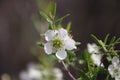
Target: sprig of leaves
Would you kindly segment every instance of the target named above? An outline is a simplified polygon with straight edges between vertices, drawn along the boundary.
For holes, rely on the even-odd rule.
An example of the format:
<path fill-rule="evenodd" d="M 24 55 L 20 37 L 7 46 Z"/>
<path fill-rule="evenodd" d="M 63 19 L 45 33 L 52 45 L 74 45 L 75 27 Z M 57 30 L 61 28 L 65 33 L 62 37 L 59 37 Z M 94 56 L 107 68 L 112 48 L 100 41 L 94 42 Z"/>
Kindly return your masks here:
<path fill-rule="evenodd" d="M 112 38 L 109 42 L 109 34 L 107 34 L 104 40 L 104 41 L 98 39 L 95 35 L 91 35 L 92 37 L 92 38 L 101 49 L 102 51 L 103 49 L 103 53 L 109 53 L 113 56 L 119 56 L 116 51 L 117 50 L 114 50 L 116 45 L 120 44 L 120 38 L 116 39 L 115 35 L 113 38 L 112 36 Z"/>

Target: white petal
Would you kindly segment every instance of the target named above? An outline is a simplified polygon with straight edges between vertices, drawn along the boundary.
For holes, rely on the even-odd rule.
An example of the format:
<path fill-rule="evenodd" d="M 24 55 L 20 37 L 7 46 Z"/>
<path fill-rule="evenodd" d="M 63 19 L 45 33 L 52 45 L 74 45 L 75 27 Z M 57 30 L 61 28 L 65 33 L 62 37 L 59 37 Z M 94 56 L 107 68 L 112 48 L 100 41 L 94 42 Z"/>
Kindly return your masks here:
<path fill-rule="evenodd" d="M 88 43 L 87 46 L 88 52 L 91 53 L 99 53 L 99 50 L 96 44 L 93 43 L 93 44 Z"/>
<path fill-rule="evenodd" d="M 42 76 L 42 74 L 39 69 L 38 71 L 36 68 L 32 68 L 28 70 L 28 72 L 29 78 L 35 80 L 33 79 L 37 80 L 41 80 Z"/>
<path fill-rule="evenodd" d="M 44 45 L 44 49 L 46 53 L 47 54 L 51 54 L 52 52 L 53 47 L 51 43 L 49 42 L 48 42 Z"/>
<path fill-rule="evenodd" d="M 96 64 L 98 66 L 100 66 L 102 55 L 94 54 L 92 54 L 91 57 L 95 65 Z"/>
<path fill-rule="evenodd" d="M 114 77 L 113 74 L 114 76 L 114 69 L 113 65 L 109 65 L 108 68 L 108 70 L 111 76 Z"/>
<path fill-rule="evenodd" d="M 113 57 L 112 62 L 112 63 L 114 66 L 115 68 L 119 63 L 119 58 L 117 57 Z"/>
<path fill-rule="evenodd" d="M 67 56 L 67 54 L 65 50 L 63 49 L 61 49 L 56 52 L 56 57 L 61 60 L 64 60 Z"/>
<path fill-rule="evenodd" d="M 45 37 L 46 41 L 49 41 L 54 39 L 57 32 L 58 31 L 53 30 L 49 30 L 45 33 Z"/>
<path fill-rule="evenodd" d="M 66 39 L 64 41 L 65 49 L 70 50 L 76 49 L 75 42 L 72 38 L 68 37 L 66 37 Z"/>
<path fill-rule="evenodd" d="M 66 30 L 62 28 L 58 30 L 58 34 L 59 38 L 63 38 L 68 35 L 68 34 L 67 30 Z"/>
<path fill-rule="evenodd" d="M 55 75 L 56 79 L 54 80 L 63 80 L 62 77 L 63 79 L 63 75 L 60 69 L 58 68 L 54 68 L 53 71 Z"/>
<path fill-rule="evenodd" d="M 29 76 L 27 71 L 21 71 L 19 75 L 20 79 L 21 80 L 30 80 Z"/>
<path fill-rule="evenodd" d="M 115 80 L 120 80 L 120 78 L 115 78 Z"/>

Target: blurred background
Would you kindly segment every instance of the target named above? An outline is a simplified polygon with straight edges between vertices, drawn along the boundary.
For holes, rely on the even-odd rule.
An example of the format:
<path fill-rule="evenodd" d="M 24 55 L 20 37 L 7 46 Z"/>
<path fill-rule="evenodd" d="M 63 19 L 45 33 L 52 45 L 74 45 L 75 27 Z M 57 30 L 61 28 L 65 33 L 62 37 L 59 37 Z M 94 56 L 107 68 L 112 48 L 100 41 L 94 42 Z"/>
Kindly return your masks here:
<path fill-rule="evenodd" d="M 27 64 L 30 62 L 36 62 L 37 58 L 33 55 L 31 49 L 37 47 L 36 42 L 40 40 L 40 36 L 39 34 L 45 31 L 47 27 L 47 23 L 41 21 L 41 18 L 39 14 L 39 11 L 44 10 L 44 7 L 51 1 L 49 0 L 4 0 L 0 0 L 0 75 L 2 75 L 6 73 L 13 76 L 17 76 L 21 70 L 25 69 Z M 72 33 L 73 37 L 76 41 L 80 41 L 82 44 L 79 46 L 80 50 L 85 49 L 88 42 L 92 42 L 91 37 L 90 35 L 93 34 L 97 36 L 98 38 L 103 39 L 108 32 L 111 36 L 116 35 L 114 36 L 120 37 L 120 10 L 120 0 L 56 0 L 57 6 L 57 17 L 59 17 L 63 16 L 68 13 L 72 14 L 63 22 L 64 27 L 70 20 L 72 23 Z M 33 18 L 38 19 L 35 24 Z M 40 25 L 41 28 L 36 27 L 36 25 Z M 68 78 L 64 79 L 67 80 L 67 79 Z"/>

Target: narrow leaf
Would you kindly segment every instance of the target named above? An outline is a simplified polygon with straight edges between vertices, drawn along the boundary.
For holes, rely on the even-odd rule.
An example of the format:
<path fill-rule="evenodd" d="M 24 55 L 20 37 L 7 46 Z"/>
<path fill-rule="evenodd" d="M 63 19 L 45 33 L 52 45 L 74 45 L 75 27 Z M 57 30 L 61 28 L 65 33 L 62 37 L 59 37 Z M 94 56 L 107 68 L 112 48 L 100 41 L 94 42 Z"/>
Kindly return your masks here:
<path fill-rule="evenodd" d="M 51 13 L 53 14 L 51 15 L 55 17 L 56 13 L 56 3 L 54 3 L 52 7 Z"/>
<path fill-rule="evenodd" d="M 99 40 L 96 36 L 92 34 L 91 36 L 93 40 L 94 40 L 97 45 L 101 46 L 99 42 Z"/>
<path fill-rule="evenodd" d="M 75 45 L 80 45 L 82 43 L 80 42 L 76 42 Z"/>
<path fill-rule="evenodd" d="M 115 36 L 111 39 L 110 44 L 111 44 L 115 42 L 116 38 Z"/>
<path fill-rule="evenodd" d="M 108 40 L 109 34 L 107 34 L 104 40 L 104 44 L 106 44 Z"/>
<path fill-rule="evenodd" d="M 70 21 L 67 25 L 67 30 L 69 34 L 71 27 L 71 23 Z"/>
<path fill-rule="evenodd" d="M 57 20 L 56 20 L 55 24 L 57 28 L 62 22 L 63 20 L 64 19 L 70 15 L 71 14 L 66 14 L 66 15 L 62 17 Z"/>
<path fill-rule="evenodd" d="M 45 46 L 43 45 L 45 44 L 41 42 L 37 42 L 36 44 L 41 47 Z"/>
<path fill-rule="evenodd" d="M 40 14 L 45 20 L 51 24 L 52 24 L 52 21 L 49 16 L 47 16 L 44 12 L 40 12 Z"/>
<path fill-rule="evenodd" d="M 53 27 L 50 23 L 49 28 L 51 30 L 53 30 Z"/>
<path fill-rule="evenodd" d="M 86 73 L 81 70 L 79 70 L 79 72 L 81 76 L 83 79 L 84 80 L 90 80 L 88 76 L 87 77 Z"/>

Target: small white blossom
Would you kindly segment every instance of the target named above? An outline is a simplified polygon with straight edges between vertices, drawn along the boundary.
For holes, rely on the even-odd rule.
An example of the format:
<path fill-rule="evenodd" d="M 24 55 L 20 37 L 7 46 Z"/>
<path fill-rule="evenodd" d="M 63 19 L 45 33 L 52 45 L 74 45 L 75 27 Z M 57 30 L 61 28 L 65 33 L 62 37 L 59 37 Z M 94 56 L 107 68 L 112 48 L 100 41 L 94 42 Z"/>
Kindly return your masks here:
<path fill-rule="evenodd" d="M 19 76 L 20 78 L 20 80 L 42 80 L 42 74 L 40 70 L 39 72 L 38 68 L 37 70 L 35 64 L 29 64 L 28 66 L 28 70 L 26 71 L 21 71 Z"/>
<path fill-rule="evenodd" d="M 58 68 L 54 68 L 53 71 L 55 75 L 55 80 L 63 80 L 63 76 L 62 71 Z"/>
<path fill-rule="evenodd" d="M 98 66 L 103 66 L 103 62 L 101 65 L 101 61 L 102 55 L 100 54 L 91 54 L 91 58 L 92 58 L 94 64 Z"/>
<path fill-rule="evenodd" d="M 99 47 L 95 44 L 94 43 L 92 44 L 88 43 L 87 46 L 88 52 L 91 53 L 99 53 Z"/>
<path fill-rule="evenodd" d="M 66 50 L 71 50 L 76 49 L 75 42 L 69 35 L 67 31 L 68 30 L 66 30 L 62 28 L 58 29 L 60 30 L 48 30 L 45 34 L 45 38 L 47 42 L 47 43 L 44 44 L 44 49 L 46 53 L 46 54 L 50 54 L 55 53 L 57 58 L 61 60 L 64 60 L 67 56 L 67 54 Z"/>
<path fill-rule="evenodd" d="M 87 49 L 90 54 L 91 54 L 91 58 L 92 58 L 94 64 L 98 66 L 102 66 L 103 68 L 103 64 L 101 64 L 102 54 L 98 54 L 100 53 L 99 48 L 96 44 L 93 43 L 93 44 L 88 43 L 87 45 Z"/>
<path fill-rule="evenodd" d="M 58 68 L 49 68 L 51 69 L 41 68 L 43 69 L 39 68 L 39 69 L 35 67 L 39 67 L 39 65 L 32 63 L 30 63 L 29 65 L 28 63 L 27 70 L 25 70 L 21 71 L 19 75 L 20 79 L 21 80 L 47 80 L 49 79 L 47 78 L 51 76 L 54 77 L 48 80 L 64 80 L 63 79 L 63 75 L 62 71 Z"/>
<path fill-rule="evenodd" d="M 115 80 L 120 80 L 120 62 L 118 57 L 113 57 L 112 62 L 112 64 L 108 66 L 108 70 L 110 74 L 114 79 L 115 77 Z"/>

